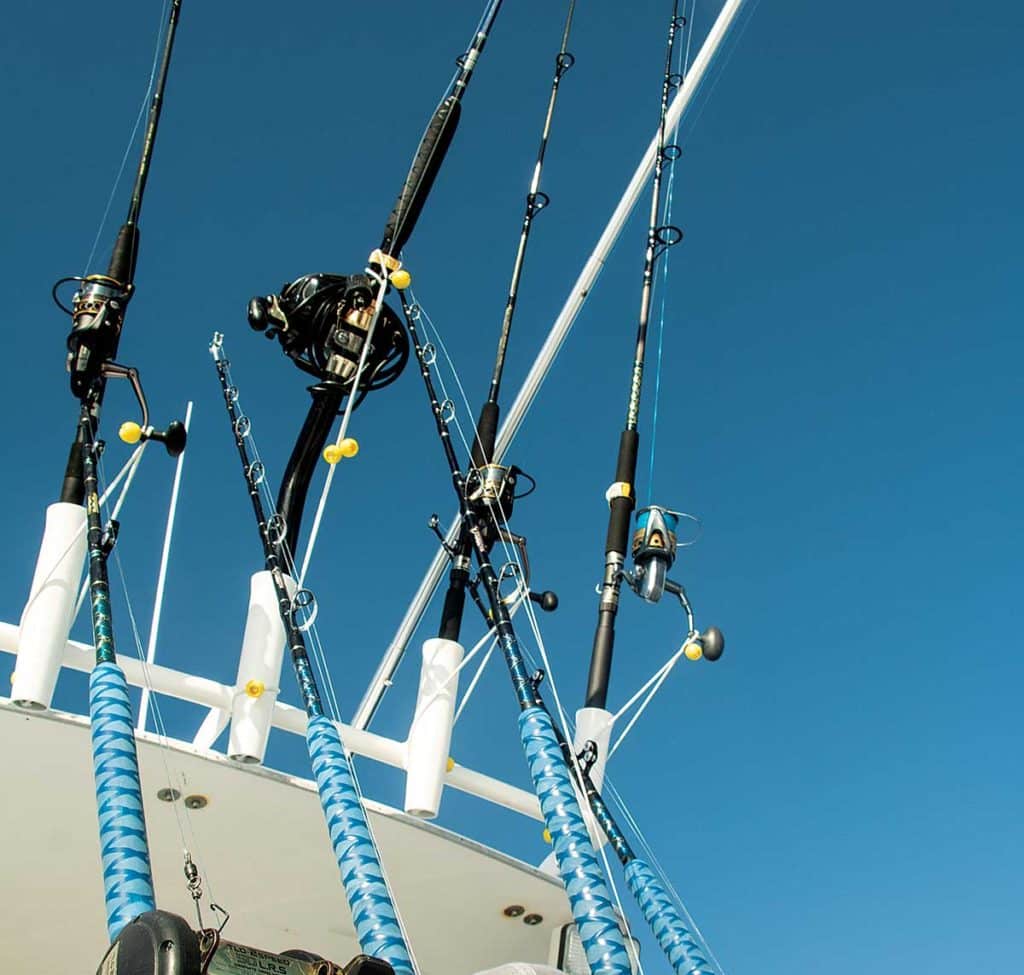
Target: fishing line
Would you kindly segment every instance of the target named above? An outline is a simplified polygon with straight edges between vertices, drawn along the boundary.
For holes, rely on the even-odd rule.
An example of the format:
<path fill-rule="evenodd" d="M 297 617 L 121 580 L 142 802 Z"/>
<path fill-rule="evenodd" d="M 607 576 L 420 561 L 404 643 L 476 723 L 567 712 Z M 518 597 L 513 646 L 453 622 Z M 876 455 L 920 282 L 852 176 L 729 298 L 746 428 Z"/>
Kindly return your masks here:
<path fill-rule="evenodd" d="M 649 454 L 648 503 L 653 503 L 656 447 L 662 372 L 668 273 L 671 247 L 662 256 L 662 269 L 659 293 L 660 304 L 657 331 L 657 344 L 655 378 L 651 430 L 651 442 Z M 685 78 L 689 65 L 689 58 L 693 35 L 693 17 L 695 13 L 696 0 L 692 0 L 689 17 L 686 44 L 677 57 L 677 68 L 680 78 Z M 676 162 L 680 156 L 676 155 L 670 161 L 667 183 L 665 223 L 671 225 L 673 204 Z M 673 134 L 677 133 L 678 127 Z"/>
<path fill-rule="evenodd" d="M 158 750 L 164 770 L 164 777 L 168 788 L 173 792 L 182 791 L 175 788 L 176 781 L 186 784 L 185 772 L 170 759 L 172 751 L 158 696 L 153 686 L 149 669 L 130 595 L 130 589 L 119 551 L 115 545 L 113 552 L 115 564 L 122 588 L 122 593 L 145 686 L 150 696 L 150 704 L 158 741 Z M 210 902 L 215 903 L 214 887 L 209 873 L 188 807 L 182 803 L 183 809 L 178 808 L 178 801 L 170 801 L 184 854 L 190 852 L 189 837 L 191 838 L 191 848 L 200 859 L 200 867 Z"/>
<path fill-rule="evenodd" d="M 302 624 L 296 624 L 302 632 L 310 634 L 310 654 L 324 688 L 327 706 L 333 720 L 340 721 L 340 708 L 335 687 L 324 647 L 314 623 L 318 611 L 315 594 L 296 583 L 296 591 L 292 598 L 292 613 L 308 608 L 295 603 L 304 592 L 310 600 L 310 614 Z M 254 465 L 259 465 L 261 472 L 257 487 L 266 509 L 277 514 L 276 503 L 270 489 L 267 469 L 258 446 L 250 422 L 245 436 L 250 445 Z M 293 579 L 297 578 L 294 560 L 287 544 L 286 525 L 283 529 L 279 547 L 283 555 L 286 573 Z M 225 369 L 227 381 L 237 394 L 237 388 L 232 377 L 229 363 Z"/>
<path fill-rule="evenodd" d="M 115 478 L 100 496 L 99 503 L 102 508 L 113 490 L 122 477 L 126 479 L 114 507 L 107 518 L 108 522 L 116 522 L 121 509 L 139 466 L 146 441 L 137 446 Z M 89 574 L 86 569 L 72 615 L 72 620 L 76 619 L 83 605 L 90 586 Z M 81 535 L 87 530 L 84 522 L 77 531 L 63 553 L 61 559 L 67 554 Z M 100 480 L 105 479 L 103 473 L 103 461 L 101 456 L 97 465 Z M 54 565 L 59 565 L 59 559 Z"/>
<path fill-rule="evenodd" d="M 686 118 L 680 120 L 680 128 L 686 125 L 686 139 L 691 135 L 710 100 L 729 63 L 738 47 L 741 40 L 762 0 L 746 0 L 741 12 L 742 23 L 730 33 L 724 44 L 725 50 L 716 57 L 717 67 L 709 88 L 701 90 L 693 96 L 697 104 L 695 112 L 687 114 Z"/>
<path fill-rule="evenodd" d="M 142 120 L 147 112 L 158 68 L 170 0 L 164 0 L 161 10 L 161 18 L 158 30 L 149 80 L 145 94 L 121 160 L 120 165 L 103 212 L 82 276 L 86 276 L 93 260 L 108 219 L 111 208 L 125 170 L 130 153 L 137 137 Z"/>
<path fill-rule="evenodd" d="M 725 975 L 725 971 L 667 874 L 646 838 L 637 821 L 626 802 L 606 773 L 604 784 L 618 810 L 622 814 L 646 856 L 648 862 L 657 874 L 680 914 L 689 925 L 700 940 L 701 945 L 708 955 L 709 959 L 721 975 Z"/>

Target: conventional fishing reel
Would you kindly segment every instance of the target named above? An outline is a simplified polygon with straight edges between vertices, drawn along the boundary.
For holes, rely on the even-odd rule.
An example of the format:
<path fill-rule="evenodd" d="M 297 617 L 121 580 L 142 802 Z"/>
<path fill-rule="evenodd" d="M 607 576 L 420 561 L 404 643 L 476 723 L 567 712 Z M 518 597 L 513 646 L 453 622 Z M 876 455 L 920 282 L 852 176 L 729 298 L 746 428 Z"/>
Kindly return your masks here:
<path fill-rule="evenodd" d="M 168 912 L 156 910 L 142 914 L 123 928 L 108 950 L 97 971 L 97 975 L 259 975 L 394 975 L 394 969 L 385 961 L 368 955 L 358 955 L 343 967 L 312 953 L 300 950 L 286 951 L 279 954 L 223 940 L 218 930 L 203 928 L 197 932 L 182 918 Z"/>
<path fill-rule="evenodd" d="M 382 300 L 375 300 L 384 280 L 370 274 L 343 275 L 310 273 L 282 287 L 280 294 L 253 297 L 248 304 L 248 322 L 253 329 L 264 333 L 268 339 L 277 338 L 283 351 L 304 371 L 320 380 L 341 384 L 350 393 L 362 358 L 364 363 L 356 392 L 360 401 L 368 392 L 385 387 L 395 381 L 404 369 L 409 357 L 409 341 L 398 317 Z"/>
<path fill-rule="evenodd" d="M 632 590 L 647 602 L 658 603 L 665 592 L 675 595 L 686 613 L 688 621 L 688 634 L 684 649 L 690 659 L 706 658 L 713 661 L 720 658 L 724 650 L 724 636 L 717 627 L 710 627 L 701 632 L 696 629 L 692 607 L 682 585 L 668 578 L 667 574 L 674 563 L 679 545 L 677 537 L 678 523 L 683 514 L 658 506 L 651 505 L 638 511 L 631 551 L 634 567 L 634 572 L 623 571 L 622 577 Z"/>

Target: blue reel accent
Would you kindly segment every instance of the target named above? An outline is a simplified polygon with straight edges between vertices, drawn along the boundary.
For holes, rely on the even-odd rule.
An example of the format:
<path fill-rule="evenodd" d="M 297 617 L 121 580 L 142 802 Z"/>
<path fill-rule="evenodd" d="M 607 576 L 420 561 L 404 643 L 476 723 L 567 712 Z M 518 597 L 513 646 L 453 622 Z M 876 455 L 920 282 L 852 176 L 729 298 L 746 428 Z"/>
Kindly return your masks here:
<path fill-rule="evenodd" d="M 650 866 L 640 859 L 635 858 L 625 867 L 625 874 L 628 884 L 644 915 L 677 975 L 715 975 L 715 969 L 704 957 L 703 951 L 682 919 Z"/>
<path fill-rule="evenodd" d="M 412 963 L 381 868 L 379 854 L 372 838 L 355 784 L 352 770 L 335 725 L 324 714 L 309 718 L 306 739 L 326 822 L 362 952 L 389 962 L 397 975 L 414 975 Z"/>
<path fill-rule="evenodd" d="M 630 975 L 631 968 L 623 937 L 605 881 L 600 863 L 592 847 L 566 764 L 549 715 L 543 708 L 533 707 L 523 711 L 519 718 L 520 733 L 533 780 L 575 921 L 584 947 L 592 975 Z"/>
<path fill-rule="evenodd" d="M 677 533 L 679 517 L 673 513 L 659 509 L 662 517 L 668 530 L 674 533 Z M 637 530 L 642 530 L 646 529 L 651 513 L 652 508 L 648 507 L 638 512 L 636 518 L 636 524 Z"/>
<path fill-rule="evenodd" d="M 125 925 L 142 913 L 156 910 L 130 701 L 124 675 L 116 663 L 98 663 L 90 675 L 90 719 L 108 933 L 112 942 Z"/>

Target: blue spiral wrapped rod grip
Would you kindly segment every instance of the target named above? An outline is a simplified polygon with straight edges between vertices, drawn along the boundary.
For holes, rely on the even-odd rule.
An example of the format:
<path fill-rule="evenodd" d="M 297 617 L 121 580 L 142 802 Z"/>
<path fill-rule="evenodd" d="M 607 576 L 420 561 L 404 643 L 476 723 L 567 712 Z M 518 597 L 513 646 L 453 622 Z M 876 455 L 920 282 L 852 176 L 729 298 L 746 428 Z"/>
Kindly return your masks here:
<path fill-rule="evenodd" d="M 677 975 L 715 975 L 715 968 L 704 958 L 704 953 L 687 926 L 679 915 L 667 893 L 648 864 L 634 857 L 625 868 L 625 874 L 629 887 Z"/>
<path fill-rule="evenodd" d="M 316 715 L 309 718 L 307 730 L 307 744 L 326 822 L 361 948 L 365 953 L 389 962 L 397 975 L 414 975 L 413 967 L 382 871 L 379 856 L 368 826 L 349 762 L 335 725 L 325 715 Z"/>
<path fill-rule="evenodd" d="M 98 663 L 89 677 L 92 746 L 108 933 L 112 942 L 125 925 L 142 913 L 156 910 L 130 701 L 124 675 L 116 663 Z"/>
<path fill-rule="evenodd" d="M 520 734 L 544 818 L 552 840 L 555 855 L 592 975 L 630 975 L 631 968 L 623 937 L 598 859 L 594 851 L 549 714 L 542 708 L 532 707 L 522 711 L 519 718 Z"/>

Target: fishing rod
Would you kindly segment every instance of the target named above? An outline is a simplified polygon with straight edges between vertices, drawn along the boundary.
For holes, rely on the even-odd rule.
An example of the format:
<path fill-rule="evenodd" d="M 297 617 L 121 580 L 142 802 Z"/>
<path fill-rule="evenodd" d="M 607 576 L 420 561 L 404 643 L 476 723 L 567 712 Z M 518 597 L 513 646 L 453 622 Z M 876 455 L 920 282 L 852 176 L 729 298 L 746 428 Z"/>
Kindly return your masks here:
<path fill-rule="evenodd" d="M 460 508 L 461 519 L 476 556 L 479 578 L 488 599 L 490 621 L 505 658 L 520 708 L 520 736 L 574 918 L 582 940 L 592 975 L 630 975 L 630 964 L 621 928 L 582 814 L 551 716 L 538 698 L 539 676 L 528 673 L 507 605 L 501 594 L 498 576 L 490 560 L 492 540 L 478 513 L 479 503 L 470 500 L 469 480 L 463 473 L 449 434 L 449 413 L 438 398 L 431 374 L 431 360 L 420 340 L 416 321 L 420 313 L 400 290 L 402 308 Z"/>
<path fill-rule="evenodd" d="M 683 587 L 667 578 L 678 548 L 676 531 L 680 514 L 654 504 L 638 512 L 632 547 L 635 571 L 631 574 L 623 568 L 630 543 L 630 524 L 635 504 L 635 484 L 639 443 L 638 428 L 647 335 L 656 261 L 683 238 L 680 228 L 662 223 L 662 182 L 664 166 L 682 154 L 679 145 L 668 144 L 666 118 L 671 94 L 682 82 L 682 76 L 673 72 L 672 57 L 677 32 L 685 25 L 685 18 L 679 14 L 678 0 L 674 0 L 666 47 L 649 221 L 642 279 L 641 300 L 625 426 L 620 435 L 614 482 L 606 493 L 610 511 L 605 547 L 605 566 L 586 694 L 586 707 L 603 710 L 606 706 L 620 593 L 623 580 L 647 602 L 658 602 L 665 591 L 676 595 L 688 616 L 689 628 L 685 649 L 688 658 L 718 660 L 724 649 L 724 637 L 715 626 L 701 633 L 695 630 L 690 605 Z"/>
<path fill-rule="evenodd" d="M 626 187 L 571 288 L 512 404 L 508 407 L 496 441 L 493 459 L 500 460 L 515 437 L 586 302 L 593 295 L 596 282 L 613 248 L 646 186 L 654 166 L 658 139 L 654 133 Z M 352 719 L 353 727 L 365 730 L 386 693 L 435 592 L 450 563 L 449 547 L 457 542 L 459 520 L 455 519 L 426 569 Z M 744 5 L 744 0 L 725 0 L 707 35 L 670 104 L 666 121 L 668 130 L 674 130 L 691 105 L 733 24 Z"/>
<path fill-rule="evenodd" d="M 231 381 L 222 335 L 216 332 L 210 345 L 264 551 L 265 567 L 271 578 L 293 666 L 308 718 L 306 741 L 327 826 L 360 946 L 365 953 L 388 963 L 397 975 L 413 975 L 414 970 L 380 860 L 355 781 L 354 773 L 335 724 L 326 716 L 307 650 L 304 634 L 295 616 L 303 607 L 290 576 L 283 520 L 277 512 L 268 516 L 260 493 L 266 470 L 250 449 L 251 422 L 240 410 L 238 389 Z M 250 692 L 262 694 L 262 686 Z"/>
<path fill-rule="evenodd" d="M 540 188 L 543 166 L 562 78 L 575 62 L 568 45 L 575 9 L 575 0 L 570 0 L 558 52 L 536 159 L 525 201 L 523 216 L 487 399 L 482 407 L 477 421 L 471 453 L 471 495 L 489 508 L 497 507 L 508 521 L 515 501 L 524 495 L 516 495 L 517 479 L 524 473 L 515 466 L 494 463 L 494 448 L 500 414 L 499 393 L 530 233 L 535 216 L 550 204 L 550 199 Z M 450 553 L 449 585 L 443 604 L 439 633 L 441 639 L 455 641 L 459 639 L 467 589 L 470 579 L 472 542 L 464 526 Z M 546 611 L 553 611 L 558 605 L 557 594 L 547 591 L 529 594 Z M 481 520 L 491 545 L 503 533 L 498 530 L 499 519 L 488 517 Z M 524 564 L 528 565 L 524 538 L 509 533 L 504 536 L 520 549 Z M 523 583 L 528 588 L 528 576 Z"/>
<path fill-rule="evenodd" d="M 651 867 L 635 854 L 589 774 L 598 760 L 598 746 L 589 740 L 578 757 L 553 720 L 538 689 L 543 674 L 527 675 L 506 599 L 500 594 L 500 580 L 489 560 L 499 524 L 507 519 L 514 492 L 502 490 L 497 476 L 487 480 L 478 468 L 463 476 L 448 429 L 452 413 L 438 400 L 430 369 L 432 361 L 417 333 L 418 311 L 401 290 L 402 307 L 460 507 L 462 522 L 460 544 L 467 541 L 476 557 L 489 608 L 473 595 L 488 625 L 493 626 L 511 675 L 521 708 L 520 732 L 559 866 L 579 930 L 583 933 L 596 919 L 587 913 L 588 905 L 577 900 L 581 883 L 593 885 L 585 896 L 595 904 L 608 895 L 603 876 L 589 843 L 589 834 L 575 798 L 575 783 L 625 870 L 626 882 L 677 975 L 711 972 L 708 961 Z M 472 460 L 475 465 L 487 465 L 497 426 L 497 396 L 511 316 L 507 305 L 491 389 L 478 425 Z M 593 972 L 616 970 L 616 938 L 621 945 L 621 933 L 613 911 L 598 943 L 584 943 Z M 681 81 L 670 71 L 676 33 L 685 23 L 675 3 L 670 24 L 660 126 L 659 161 L 666 157 L 664 120 L 670 91 Z M 464 549 L 452 550 L 452 577 L 443 613 L 441 638 L 455 639 L 458 631 L 444 626 L 451 623 L 452 596 L 460 582 L 463 592 L 469 580 L 469 566 Z M 670 584 L 686 610 L 692 628 L 693 615 L 683 588 Z M 522 236 L 513 279 L 512 309 L 525 242 Z M 557 817 L 552 817 L 551 796 L 567 786 L 570 792 L 561 794 Z M 576 859 L 568 858 L 562 842 L 576 843 Z M 652 592 L 637 563 L 636 584 Z M 656 199 L 660 199 L 661 164 L 656 166 Z M 550 103 L 540 154 L 545 148 L 551 115 Z M 662 239 L 669 240 L 668 232 L 658 227 L 656 208 L 652 220 Z M 646 279 L 653 281 L 653 256 L 649 256 Z M 644 331 L 651 296 L 647 292 L 643 314 Z M 651 575 L 656 577 L 659 562 L 650 555 Z M 565 52 L 568 22 L 558 63 Z M 531 193 L 536 193 L 538 174 L 536 169 Z M 653 552 L 657 544 L 649 541 L 648 548 Z M 652 517 L 653 528 L 663 524 Z M 669 585 L 662 573 L 662 589 Z M 533 598 L 524 580 L 524 592 Z M 572 807 L 564 800 L 571 795 Z"/>
<path fill-rule="evenodd" d="M 134 278 L 139 246 L 139 221 L 153 154 L 182 0 L 172 0 L 127 216 L 116 237 L 106 274 L 61 278 L 51 290 L 55 301 L 72 319 L 67 358 L 71 392 L 80 402 L 79 416 L 57 504 L 50 506 L 36 573 L 46 580 L 50 572 L 76 580 L 81 564 L 74 556 L 83 533 L 88 553 L 90 602 L 96 661 L 89 680 L 90 718 L 108 932 L 112 942 L 127 923 L 155 905 L 130 700 L 125 678 L 116 661 L 107 560 L 117 538 L 118 524 L 112 521 L 104 526 L 100 510 L 97 468 L 104 444 L 97 438 L 100 410 L 108 379 L 127 379 L 141 410 L 141 423 L 124 423 L 120 435 L 129 444 L 150 440 L 162 442 L 172 458 L 185 450 L 185 426 L 177 420 L 159 431 L 149 423 L 149 410 L 137 369 L 115 363 L 127 305 L 135 291 Z M 50 614 L 50 621 L 36 619 L 31 604 L 22 620 L 23 648 L 37 650 L 40 631 L 56 638 L 62 651 L 73 612 L 73 588 L 69 588 L 67 598 L 40 602 L 38 613 Z M 25 652 L 26 681 L 36 688 L 17 687 L 13 696 L 27 707 L 48 707 L 57 671 L 39 678 L 48 667 Z M 59 288 L 72 281 L 79 285 L 69 307 L 60 299 Z M 63 553 L 51 567 L 48 554 L 57 548 Z"/>
<path fill-rule="evenodd" d="M 554 738 L 579 794 L 585 798 L 595 820 L 622 866 L 629 887 L 674 969 L 680 975 L 714 975 L 714 970 L 704 956 L 704 949 L 700 946 L 651 866 L 637 856 L 604 799 L 591 773 L 598 765 L 598 744 L 588 739 L 578 755 L 553 719 L 539 691 L 541 675 L 534 675 L 534 707 L 542 709 L 548 714 Z M 476 600 L 485 624 L 490 629 L 494 623 L 492 613 L 480 600 Z"/>
<path fill-rule="evenodd" d="M 307 274 L 284 286 L 279 294 L 253 297 L 248 306 L 249 325 L 270 339 L 277 338 L 283 351 L 302 370 L 318 379 L 309 389 L 313 400 L 286 467 L 277 500 L 277 511 L 285 523 L 287 550 L 296 555 L 302 516 L 311 479 L 336 417 L 348 397 L 343 425 L 369 392 L 392 384 L 405 368 L 409 354 L 408 340 L 397 315 L 383 302 L 391 275 L 400 283 L 404 278 L 398 256 L 412 234 L 456 131 L 461 114 L 461 102 L 502 4 L 502 0 L 490 0 L 468 50 L 456 60 L 457 70 L 422 137 L 407 176 L 385 226 L 379 246 L 372 251 L 363 274 Z"/>

